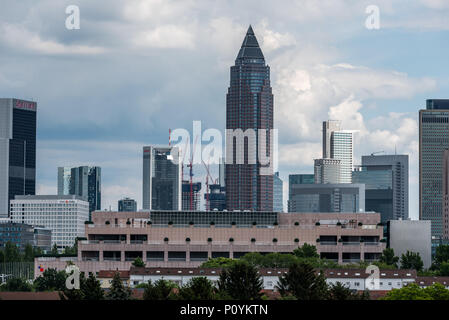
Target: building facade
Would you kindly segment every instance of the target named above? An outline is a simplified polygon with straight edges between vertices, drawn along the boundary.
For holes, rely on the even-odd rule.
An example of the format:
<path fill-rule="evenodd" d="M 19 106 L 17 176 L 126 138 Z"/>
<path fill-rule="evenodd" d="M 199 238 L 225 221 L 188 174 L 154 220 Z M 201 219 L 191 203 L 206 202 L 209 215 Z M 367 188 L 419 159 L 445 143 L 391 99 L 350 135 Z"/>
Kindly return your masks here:
<path fill-rule="evenodd" d="M 283 182 L 281 178 L 279 176 L 279 172 L 276 172 L 273 177 L 273 211 L 278 212 L 284 212 L 283 205 Z"/>
<path fill-rule="evenodd" d="M 58 195 L 76 195 L 89 202 L 89 211 L 90 213 L 97 210 L 101 210 L 101 167 L 79 166 L 81 167 L 58 167 Z"/>
<path fill-rule="evenodd" d="M 362 156 L 362 165 L 357 168 L 353 172 L 353 183 L 361 183 L 365 184 L 366 193 L 365 198 L 365 209 L 368 211 L 373 211 L 381 213 L 382 218 L 382 222 L 400 219 L 408 219 L 409 215 L 409 172 L 409 168 L 408 155 L 372 155 L 368 156 Z"/>
<path fill-rule="evenodd" d="M 288 212 L 293 212 L 290 207 L 290 200 L 292 197 L 292 191 L 293 191 L 292 187 L 293 185 L 304 184 L 314 184 L 315 182 L 314 174 L 290 174 L 289 177 L 289 191 L 287 203 L 288 209 L 287 207 Z"/>
<path fill-rule="evenodd" d="M 341 263 L 350 263 L 364 260 L 369 261 L 378 259 L 386 245 L 383 239 L 383 227 L 378 225 L 380 221 L 380 215 L 375 213 L 302 213 L 250 212 L 192 212 L 174 211 L 122 213 L 101 211 L 93 214 L 93 225 L 86 225 L 86 240 L 78 242 L 78 257 L 72 259 L 81 270 L 87 272 L 97 272 L 101 270 L 129 270 L 134 259 L 140 257 L 150 267 L 197 267 L 210 258 L 223 257 L 238 258 L 250 252 L 271 253 L 269 252 L 289 253 L 306 243 L 315 245 L 320 256 Z M 45 267 L 65 268 L 67 261 L 59 259 L 39 261 Z"/>
<path fill-rule="evenodd" d="M 118 201 L 118 211 L 121 212 L 136 212 L 137 210 L 137 202 L 133 199 L 129 198 L 125 198 Z"/>
<path fill-rule="evenodd" d="M 79 196 L 71 195 L 67 196 L 45 195 L 40 195 L 36 196 L 16 196 L 15 200 L 11 200 L 11 222 L 42 226 L 51 230 L 52 234 L 52 247 L 55 243 L 61 251 L 63 248 L 73 246 L 77 237 L 84 237 L 85 233 L 85 222 L 89 220 L 89 203 Z"/>
<path fill-rule="evenodd" d="M 426 110 L 419 110 L 419 199 L 419 214 L 420 220 L 432 220 L 432 236 L 443 237 L 443 159 L 444 151 L 449 149 L 449 100 L 426 100 Z"/>
<path fill-rule="evenodd" d="M 0 218 L 4 217 L 8 217 L 10 201 L 17 195 L 35 195 L 36 168 L 36 123 L 37 103 L 32 101 L 27 101 L 18 99 L 0 98 Z"/>
<path fill-rule="evenodd" d="M 201 193 L 200 195 L 201 187 L 201 183 L 199 182 L 192 183 L 192 189 L 189 181 L 185 180 L 182 183 L 182 210 L 200 211 L 201 197 Z"/>
<path fill-rule="evenodd" d="M 396 256 L 400 257 L 408 251 L 418 252 L 424 263 L 424 268 L 429 268 L 432 262 L 431 225 L 431 221 L 401 220 L 392 220 L 387 223 L 387 240 L 388 238 L 387 246 L 393 249 Z"/>
<path fill-rule="evenodd" d="M 322 126 L 322 135 L 323 133 L 322 146 L 323 150 L 322 154 L 322 158 L 332 158 L 331 148 L 332 140 L 332 133 L 335 131 L 340 131 L 341 121 L 337 120 L 326 120 L 328 121 L 323 121 Z"/>
<path fill-rule="evenodd" d="M 340 160 L 340 183 L 352 183 L 353 159 L 353 138 L 354 132 L 347 130 L 341 130 L 332 132 L 331 143 L 331 158 Z"/>
<path fill-rule="evenodd" d="M 264 57 L 254 33 L 250 25 L 230 74 L 230 84 L 226 98 L 226 166 L 225 170 L 226 198 L 228 210 L 245 210 L 264 211 L 273 209 L 273 139 L 271 135 L 273 127 L 273 96 L 270 84 L 270 67 L 266 65 Z M 263 162 L 268 159 L 267 163 Z"/>
<path fill-rule="evenodd" d="M 219 184 L 211 184 L 213 185 L 209 185 L 209 193 L 204 194 L 204 196 L 205 200 L 209 202 L 209 210 L 215 210 L 222 211 L 226 209 L 226 188 Z"/>
<path fill-rule="evenodd" d="M 293 185 L 290 190 L 291 194 L 289 201 L 289 212 L 352 212 L 356 213 L 365 211 L 365 184 L 304 184 L 302 185 Z"/>
<path fill-rule="evenodd" d="M 316 184 L 326 184 L 330 183 L 332 184 L 336 184 L 340 183 L 341 171 L 341 160 L 337 159 L 328 158 L 326 159 L 314 159 L 314 178 Z"/>
<path fill-rule="evenodd" d="M 179 153 L 179 148 L 168 146 L 145 146 L 143 149 L 143 210 L 181 210 L 182 206 L 182 184 L 181 169 Z"/>

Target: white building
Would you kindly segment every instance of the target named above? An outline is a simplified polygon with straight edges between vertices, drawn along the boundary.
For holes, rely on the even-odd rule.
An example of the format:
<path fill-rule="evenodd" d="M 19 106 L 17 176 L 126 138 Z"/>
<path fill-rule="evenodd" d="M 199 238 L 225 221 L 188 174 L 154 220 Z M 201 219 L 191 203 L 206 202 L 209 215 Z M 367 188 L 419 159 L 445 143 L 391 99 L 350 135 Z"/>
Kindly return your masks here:
<path fill-rule="evenodd" d="M 10 210 L 12 222 L 43 226 L 52 230 L 52 247 L 55 243 L 59 249 L 74 245 L 76 237 L 84 237 L 85 233 L 85 223 L 89 218 L 89 202 L 82 200 L 79 196 L 69 195 L 60 196 L 54 195 L 39 195 L 37 196 L 16 196 L 15 200 L 11 200 Z"/>
<path fill-rule="evenodd" d="M 353 157 L 353 137 L 354 131 L 343 130 L 341 131 L 335 131 L 332 133 L 331 144 L 331 158 L 338 159 L 340 160 L 340 183 L 352 183 Z"/>

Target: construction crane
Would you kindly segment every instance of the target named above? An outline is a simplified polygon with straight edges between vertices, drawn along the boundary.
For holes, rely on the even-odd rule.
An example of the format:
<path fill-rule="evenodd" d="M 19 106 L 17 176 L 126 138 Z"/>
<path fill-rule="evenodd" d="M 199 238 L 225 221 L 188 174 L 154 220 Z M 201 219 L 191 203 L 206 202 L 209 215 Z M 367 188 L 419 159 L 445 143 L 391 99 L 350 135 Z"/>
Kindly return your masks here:
<path fill-rule="evenodd" d="M 203 159 L 202 158 L 202 162 L 206 170 L 206 211 L 210 211 L 209 192 L 209 177 L 212 183 L 217 183 L 218 181 L 216 178 L 215 182 L 210 173 L 209 166 L 209 158 L 208 160 L 208 164 L 205 163 Z"/>
<path fill-rule="evenodd" d="M 190 201 L 190 210 L 193 211 L 193 156 L 194 158 L 196 143 L 197 145 L 198 136 L 196 136 L 195 141 L 192 147 L 192 152 L 190 156 L 189 163 L 187 166 L 190 170 L 189 171 L 190 181 L 189 179 L 190 187 L 190 195 L 189 193 Z"/>

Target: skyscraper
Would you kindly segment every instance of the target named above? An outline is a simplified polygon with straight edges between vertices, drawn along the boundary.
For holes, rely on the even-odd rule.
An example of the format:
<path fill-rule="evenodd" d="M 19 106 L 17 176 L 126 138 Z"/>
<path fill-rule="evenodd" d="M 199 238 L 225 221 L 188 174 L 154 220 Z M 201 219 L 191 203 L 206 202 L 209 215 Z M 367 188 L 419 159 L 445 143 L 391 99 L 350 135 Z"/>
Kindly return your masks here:
<path fill-rule="evenodd" d="M 270 84 L 270 67 L 266 65 L 264 57 L 251 26 L 247 32 L 235 62 L 230 71 L 230 83 L 226 99 L 227 106 L 226 111 L 226 186 L 227 210 L 238 210 L 269 211 L 273 210 L 273 173 L 272 166 L 267 168 L 267 163 L 262 163 L 261 159 L 271 158 L 273 147 L 270 132 L 273 127 L 273 96 Z"/>
<path fill-rule="evenodd" d="M 331 158 L 340 160 L 340 183 L 351 183 L 353 166 L 353 135 L 354 131 L 346 130 L 340 130 L 341 122 L 337 120 L 329 120 L 323 122 L 323 139 L 322 143 L 323 149 L 323 158 Z"/>
<path fill-rule="evenodd" d="M 443 178 L 442 176 L 443 198 L 443 238 L 447 240 L 449 239 L 449 149 L 444 151 L 443 156 Z"/>
<path fill-rule="evenodd" d="M 167 146 L 147 146 L 143 148 L 143 209 L 148 210 L 181 210 L 182 204 L 182 185 L 181 168 L 179 156 L 179 148 Z"/>
<path fill-rule="evenodd" d="M 408 204 L 409 195 L 408 172 L 409 168 L 408 159 L 408 155 L 371 155 L 369 156 L 362 156 L 362 164 L 358 169 L 353 172 L 353 183 L 362 183 L 366 185 L 365 207 L 367 211 L 373 211 L 381 213 L 381 219 L 383 223 L 390 220 L 408 219 L 409 215 Z"/>
<path fill-rule="evenodd" d="M 283 207 L 283 182 L 281 178 L 279 176 L 279 172 L 275 172 L 275 173 L 273 177 L 273 211 L 280 212 L 284 212 Z"/>
<path fill-rule="evenodd" d="M 10 201 L 17 195 L 35 195 L 36 159 L 36 122 L 37 102 L 6 98 L 1 98 L 0 101 L 0 218 L 8 217 Z"/>
<path fill-rule="evenodd" d="M 101 167 L 79 166 L 81 167 L 58 167 L 58 195 L 76 195 L 89 202 L 89 213 L 97 210 L 101 210 Z"/>
<path fill-rule="evenodd" d="M 182 180 L 182 210 L 189 211 L 187 210 L 199 211 L 200 209 L 200 200 L 201 182 L 198 182 L 192 183 L 192 190 L 190 187 L 190 183 L 188 180 L 184 180 L 183 182 Z M 192 193 L 192 199 L 190 196 L 191 191 Z"/>
<path fill-rule="evenodd" d="M 322 157 L 325 158 L 331 158 L 331 144 L 332 132 L 341 130 L 340 129 L 341 123 L 341 121 L 337 120 L 330 120 L 326 121 L 323 121 L 322 129 L 323 139 L 322 146 L 323 150 L 323 154 Z"/>
<path fill-rule="evenodd" d="M 432 236 L 443 237 L 443 159 L 444 151 L 449 149 L 449 99 L 445 100 L 436 100 L 430 99 L 426 101 L 426 109 L 419 111 L 419 199 L 420 197 L 419 212 L 420 220 L 431 220 Z"/>

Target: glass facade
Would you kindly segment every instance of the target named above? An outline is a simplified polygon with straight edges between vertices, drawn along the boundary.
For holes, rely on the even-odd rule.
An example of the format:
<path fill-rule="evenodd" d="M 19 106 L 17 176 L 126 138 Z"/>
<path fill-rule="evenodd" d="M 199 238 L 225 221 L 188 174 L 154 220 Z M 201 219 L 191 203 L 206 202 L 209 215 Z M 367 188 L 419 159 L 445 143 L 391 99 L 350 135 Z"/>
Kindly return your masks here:
<path fill-rule="evenodd" d="M 419 116 L 420 134 L 420 171 L 419 175 L 420 179 L 420 220 L 432 220 L 432 236 L 442 237 L 443 233 L 443 195 L 442 197 L 443 157 L 444 151 L 449 148 L 449 110 L 437 108 L 433 104 L 433 109 L 424 110 L 420 110 Z M 432 107 L 432 100 L 428 100 L 427 105 Z M 440 102 L 440 106 L 445 105 Z"/>
<path fill-rule="evenodd" d="M 125 198 L 118 201 L 118 211 L 121 212 L 137 212 L 137 203 L 134 199 L 126 198 Z"/>
<path fill-rule="evenodd" d="M 58 195 L 77 195 L 89 202 L 89 211 L 90 213 L 97 210 L 101 210 L 101 167 L 96 167 L 83 166 L 74 168 L 62 167 L 58 167 Z"/>
<path fill-rule="evenodd" d="M 340 183 L 351 183 L 352 179 L 353 161 L 353 132 L 349 131 L 333 131 L 331 138 L 331 158 L 340 160 Z"/>
<path fill-rule="evenodd" d="M 283 182 L 280 178 L 279 176 L 279 172 L 276 172 L 273 178 L 273 211 L 278 212 L 283 212 Z"/>
<path fill-rule="evenodd" d="M 181 178 L 181 168 L 179 164 L 179 152 L 177 147 L 158 147 L 148 146 L 143 149 L 144 153 L 143 158 L 143 209 L 152 210 L 180 210 L 182 205 L 181 198 L 182 191 Z M 177 157 L 178 161 L 172 161 Z"/>
<path fill-rule="evenodd" d="M 253 31 L 250 25 L 234 65 L 231 69 L 230 76 L 230 84 L 226 99 L 227 103 L 226 114 L 226 130 L 230 131 L 240 129 L 244 132 L 248 129 L 253 129 L 257 136 L 260 130 L 264 130 L 266 134 L 266 139 L 265 143 L 256 138 L 254 142 L 247 138 L 243 138 L 243 163 L 238 165 L 236 156 L 237 146 L 237 138 L 233 137 L 233 141 L 227 141 L 226 180 L 226 207 L 230 210 L 272 211 L 273 207 L 273 174 L 263 175 L 259 173 L 262 167 L 258 160 L 270 156 L 272 143 L 269 130 L 273 128 L 273 97 L 270 82 L 270 67 L 265 64 L 265 60 Z M 249 159 L 256 159 L 257 163 L 251 165 Z"/>
<path fill-rule="evenodd" d="M 205 226 L 209 227 L 212 223 L 217 227 L 224 226 L 229 227 L 235 224 L 236 227 L 241 226 L 252 226 L 254 221 L 258 227 L 272 227 L 274 223 L 278 223 L 277 212 L 253 212 L 243 211 L 237 212 L 221 211 L 205 211 L 201 212 L 195 211 L 150 211 L 150 219 L 153 226 L 161 225 L 166 227 L 169 223 L 175 226 L 180 226 L 184 227 L 193 222 L 194 226 Z"/>

